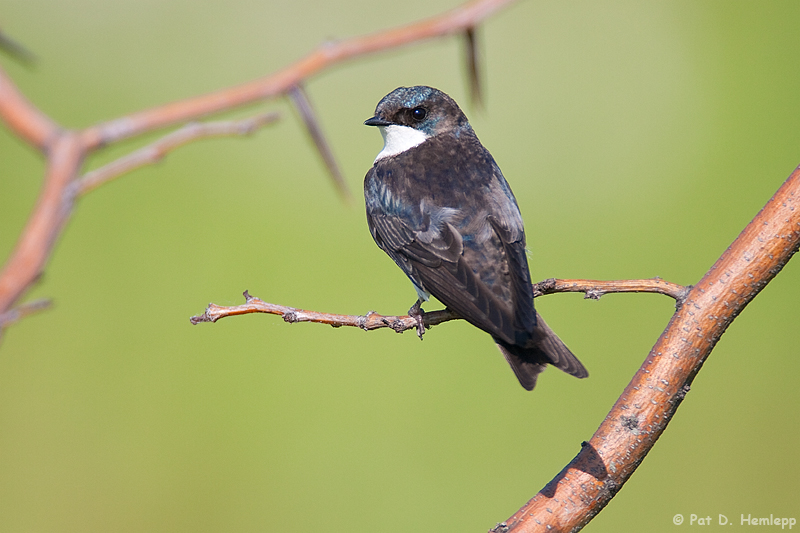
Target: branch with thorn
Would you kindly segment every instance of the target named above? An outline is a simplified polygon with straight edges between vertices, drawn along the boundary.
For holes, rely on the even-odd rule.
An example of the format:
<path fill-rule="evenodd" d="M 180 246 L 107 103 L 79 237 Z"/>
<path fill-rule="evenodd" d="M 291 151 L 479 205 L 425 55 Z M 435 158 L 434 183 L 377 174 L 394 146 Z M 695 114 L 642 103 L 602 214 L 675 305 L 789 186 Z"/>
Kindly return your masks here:
<path fill-rule="evenodd" d="M 202 118 L 282 96 L 288 96 L 298 112 L 333 179 L 336 188 L 346 201 L 351 197 L 307 94 L 302 89 L 304 82 L 316 74 L 338 63 L 429 39 L 457 34 L 465 35 L 469 43 L 468 54 L 472 63 L 476 62 L 474 30 L 481 22 L 514 0 L 472 0 L 447 12 L 403 26 L 385 30 L 372 34 L 325 44 L 304 58 L 268 76 L 240 85 L 137 112 L 78 130 L 63 127 L 39 109 L 23 95 L 4 70 L 0 67 L 0 117 L 15 135 L 41 152 L 47 161 L 42 192 L 10 257 L 0 273 L 0 316 L 11 309 L 26 293 L 43 271 L 66 223 L 72 216 L 76 200 L 99 186 L 145 165 L 153 164 L 179 146 L 204 138 L 225 135 L 245 135 L 276 120 L 274 114 L 261 114 L 245 120 L 196 124 L 190 123 Z M 157 141 L 104 166 L 81 175 L 84 162 L 89 155 L 121 141 L 171 126 L 178 126 L 177 130 Z M 25 50 L 0 32 L 0 49 L 23 59 L 33 58 Z M 477 63 L 470 68 L 472 78 L 477 81 Z"/>

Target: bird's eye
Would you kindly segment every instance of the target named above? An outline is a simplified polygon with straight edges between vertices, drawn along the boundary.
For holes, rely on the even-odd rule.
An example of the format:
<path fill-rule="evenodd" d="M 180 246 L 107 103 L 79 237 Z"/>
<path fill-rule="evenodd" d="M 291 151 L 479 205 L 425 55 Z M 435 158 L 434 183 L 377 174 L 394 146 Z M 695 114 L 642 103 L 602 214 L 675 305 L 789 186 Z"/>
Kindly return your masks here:
<path fill-rule="evenodd" d="M 417 107 L 413 109 L 412 108 L 411 114 L 413 119 L 417 121 L 421 121 L 424 120 L 427 114 L 427 110 L 425 108 L 421 107 Z"/>

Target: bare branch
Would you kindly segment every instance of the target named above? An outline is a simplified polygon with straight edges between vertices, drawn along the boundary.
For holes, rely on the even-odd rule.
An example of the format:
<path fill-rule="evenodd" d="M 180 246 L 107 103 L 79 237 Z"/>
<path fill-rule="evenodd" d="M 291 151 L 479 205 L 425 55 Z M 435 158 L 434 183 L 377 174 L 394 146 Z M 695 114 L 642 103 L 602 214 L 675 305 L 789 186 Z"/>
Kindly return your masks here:
<path fill-rule="evenodd" d="M 263 313 L 281 315 L 286 322 L 313 322 L 331 325 L 335 327 L 348 326 L 369 330 L 387 328 L 400 332 L 417 327 L 416 319 L 410 316 L 384 316 L 371 311 L 365 315 L 346 315 L 322 313 L 268 303 L 258 298 L 250 296 L 245 290 L 246 304 L 235 306 L 221 306 L 211 303 L 202 315 L 190 317 L 191 323 L 214 322 L 224 317 L 254 313 Z M 534 285 L 534 297 L 560 292 L 585 292 L 588 298 L 598 298 L 603 294 L 614 292 L 646 292 L 661 293 L 677 299 L 688 290 L 679 285 L 663 281 L 659 278 L 640 280 L 599 281 L 593 280 L 560 280 L 551 278 Z M 450 320 L 462 319 L 454 312 L 446 309 L 441 311 L 425 312 L 423 319 L 426 329 Z"/>
<path fill-rule="evenodd" d="M 67 132 L 55 139 L 49 155 L 44 186 L 36 205 L 21 235 L 9 260 L 0 274 L 0 313 L 7 311 L 39 276 L 45 265 L 55 242 L 71 212 L 74 202 L 74 196 L 68 194 L 68 185 L 74 180 L 82 161 L 83 154 L 78 137 L 73 133 Z"/>
<path fill-rule="evenodd" d="M 241 85 L 143 111 L 94 126 L 84 131 L 84 143 L 90 149 L 171 125 L 197 119 L 211 114 L 229 110 L 250 103 L 285 94 L 292 88 L 319 71 L 346 60 L 398 47 L 427 39 L 461 33 L 467 28 L 473 27 L 499 9 L 515 0 L 473 0 L 444 13 L 418 22 L 368 35 L 325 44 L 301 60 L 269 76 Z"/>
<path fill-rule="evenodd" d="M 609 502 L 638 467 L 664 430 L 687 393 L 695 376 L 721 336 L 734 319 L 783 267 L 800 246 L 800 167 L 798 167 L 771 199 L 697 284 L 690 290 L 640 368 L 591 439 L 562 471 L 522 508 L 495 531 L 522 533 L 580 530 Z"/>
<path fill-rule="evenodd" d="M 242 120 L 232 121 L 222 121 L 203 123 L 191 123 L 167 135 L 156 141 L 110 163 L 87 173 L 74 184 L 76 195 L 81 196 L 118 177 L 144 166 L 157 163 L 170 152 L 184 145 L 199 139 L 228 136 L 243 136 L 250 135 L 261 128 L 276 121 L 280 116 L 277 112 L 262 114 Z"/>
<path fill-rule="evenodd" d="M 584 292 L 587 299 L 598 299 L 608 293 L 638 292 L 647 293 L 660 293 L 671 297 L 681 304 L 691 288 L 665 281 L 658 277 L 648 279 L 604 281 L 596 280 L 572 279 L 548 279 L 533 285 L 534 297 L 548 294 L 568 292 Z"/>
<path fill-rule="evenodd" d="M 353 199 L 348 187 L 337 164 L 329 143 L 327 141 L 312 106 L 302 85 L 298 84 L 290 89 L 288 93 L 291 100 L 302 119 L 306 128 L 322 158 L 335 185 L 338 191 L 345 200 L 351 203 Z"/>
<path fill-rule="evenodd" d="M 409 329 L 416 329 L 417 325 L 416 320 L 409 316 L 384 316 L 371 311 L 364 315 L 345 315 L 321 313 L 268 303 L 256 297 L 250 295 L 246 290 L 244 294 L 246 301 L 244 305 L 226 307 L 210 303 L 202 315 L 190 317 L 190 322 L 195 325 L 204 322 L 215 322 L 224 317 L 254 313 L 263 313 L 279 315 L 287 322 L 291 323 L 302 322 L 312 322 L 330 325 L 334 327 L 349 326 L 369 330 L 385 328 L 390 328 L 399 333 Z M 449 310 L 426 312 L 424 316 L 425 327 L 430 327 L 451 320 L 460 319 L 460 316 Z"/>

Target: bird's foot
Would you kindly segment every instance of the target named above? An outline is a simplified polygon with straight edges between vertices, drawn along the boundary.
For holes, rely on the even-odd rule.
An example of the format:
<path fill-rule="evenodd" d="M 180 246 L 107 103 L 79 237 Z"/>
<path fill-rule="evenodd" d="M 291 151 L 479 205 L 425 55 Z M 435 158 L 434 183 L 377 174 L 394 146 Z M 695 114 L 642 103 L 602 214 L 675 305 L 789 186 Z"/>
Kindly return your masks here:
<path fill-rule="evenodd" d="M 425 331 L 424 320 L 424 310 L 421 309 L 422 300 L 418 299 L 414 305 L 410 308 L 408 313 L 410 317 L 414 318 L 417 324 L 416 330 L 418 335 L 421 341 L 423 339 L 423 335 Z"/>

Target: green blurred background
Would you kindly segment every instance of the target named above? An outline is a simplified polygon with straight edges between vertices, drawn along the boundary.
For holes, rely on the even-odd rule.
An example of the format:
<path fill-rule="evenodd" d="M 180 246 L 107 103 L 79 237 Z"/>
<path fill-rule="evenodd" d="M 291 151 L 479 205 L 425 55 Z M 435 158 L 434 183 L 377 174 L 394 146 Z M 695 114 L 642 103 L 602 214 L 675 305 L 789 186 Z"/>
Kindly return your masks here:
<path fill-rule="evenodd" d="M 312 78 L 306 86 L 357 201 L 351 208 L 340 202 L 296 116 L 283 99 L 230 114 L 233 118 L 275 108 L 285 119 L 250 138 L 203 141 L 187 146 L 153 167 L 126 176 L 82 198 L 39 284 L 28 297 L 54 297 L 56 307 L 8 329 L 0 352 L 0 532 L 485 531 L 517 510 L 568 462 L 597 427 L 670 318 L 674 302 L 657 295 L 608 295 L 596 303 L 572 294 L 538 299 L 542 314 L 591 371 L 583 382 L 550 369 L 532 394 L 521 388 L 487 335 L 461 322 L 431 329 L 422 343 L 412 334 L 284 324 L 277 316 L 250 315 L 192 327 L 188 320 L 208 303 L 239 304 L 243 290 L 276 303 L 336 313 L 404 313 L 416 297 L 411 285 L 368 236 L 360 191 L 362 179 L 382 145 L 378 131 L 361 126 L 382 96 L 399 85 L 429 84 L 443 89 L 460 102 L 512 185 L 527 223 L 533 277 L 633 278 L 658 276 L 686 285 L 697 281 L 800 162 L 800 45 L 797 39 L 800 3 L 792 2 L 521 2 L 492 16 L 480 29 L 487 97 L 484 110 L 470 106 L 463 73 L 463 44 L 457 37 L 433 41 L 344 64 Z M 285 67 L 329 38 L 356 36 L 436 14 L 459 4 L 454 0 L 388 2 L 121 0 L 0 0 L 0 27 L 40 56 L 32 70 L 1 56 L 0 61 L 30 99 L 62 124 L 78 128 L 148 107 L 247 81 Z M 724 514 L 739 526 L 739 515 L 798 517 L 798 356 L 800 265 L 796 259 L 755 300 L 724 335 L 668 429 L 638 471 L 588 531 L 674 531 L 673 516 Z M 42 160 L 29 147 L 0 127 L 0 259 L 7 259 L 41 186 Z M 93 168 L 156 137 L 152 136 L 106 151 L 87 162 Z"/>

